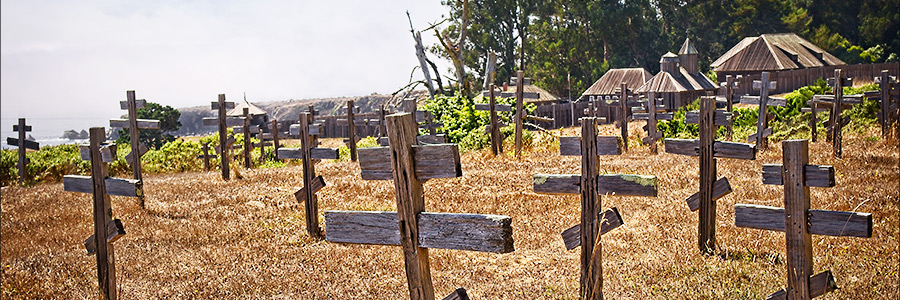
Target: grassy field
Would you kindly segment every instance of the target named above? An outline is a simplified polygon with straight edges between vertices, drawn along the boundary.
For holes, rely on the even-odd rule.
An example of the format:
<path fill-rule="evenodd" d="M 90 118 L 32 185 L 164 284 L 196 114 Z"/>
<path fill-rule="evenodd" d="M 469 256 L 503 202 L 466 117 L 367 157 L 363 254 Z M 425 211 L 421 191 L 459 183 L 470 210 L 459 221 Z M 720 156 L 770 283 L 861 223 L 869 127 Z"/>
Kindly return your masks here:
<path fill-rule="evenodd" d="M 307 237 L 302 206 L 291 196 L 301 185 L 301 168 L 294 165 L 282 168 L 242 170 L 243 179 L 223 182 L 218 171 L 145 175 L 146 211 L 132 198 L 112 197 L 114 215 L 122 220 L 128 234 L 115 243 L 120 298 L 129 299 L 225 298 L 230 299 L 402 299 L 408 297 L 400 247 L 332 244 Z M 718 159 L 718 175 L 728 177 L 735 192 L 718 200 L 718 255 L 701 255 L 696 246 L 697 217 L 683 201 L 698 190 L 698 158 L 667 154 L 649 155 L 647 147 L 637 145 L 640 125 L 632 125 L 631 153 L 601 157 L 602 172 L 656 175 L 659 179 L 659 198 L 602 196 L 602 207 L 618 207 L 626 224 L 603 236 L 604 295 L 609 299 L 759 299 L 785 286 L 784 233 L 734 227 L 733 205 L 740 202 L 783 207 L 783 188 L 761 183 L 761 164 L 781 162 L 781 143 L 773 143 L 753 161 Z M 425 185 L 426 211 L 498 214 L 512 216 L 516 252 L 499 254 L 446 250 L 430 250 L 431 270 L 438 299 L 460 286 L 467 289 L 472 299 L 578 299 L 578 250 L 566 251 L 559 233 L 577 222 L 580 209 L 578 196 L 539 195 L 532 192 L 531 177 L 537 173 L 580 173 L 580 158 L 559 156 L 554 146 L 529 147 L 520 160 L 508 155 L 492 157 L 489 150 L 464 153 L 462 178 L 429 180 Z M 837 187 L 810 189 L 812 208 L 873 213 L 874 235 L 869 239 L 813 236 L 814 273 L 831 269 L 840 288 L 822 299 L 898 299 L 900 295 L 900 248 L 897 142 L 868 139 L 874 132 L 845 135 L 843 160 L 832 159 L 830 145 L 821 141 L 810 144 L 810 163 L 835 166 Z M 60 182 L 28 187 L 3 187 L 0 244 L 3 299 L 94 299 L 97 283 L 93 256 L 86 256 L 81 242 L 92 233 L 90 195 L 64 192 Z M 358 164 L 323 161 L 316 168 L 328 184 L 318 193 L 320 214 L 325 210 L 397 210 L 390 181 L 361 181 Z M 601 134 L 616 134 L 612 126 L 602 126 Z M 574 135 L 576 130 L 566 129 L 563 135 Z"/>

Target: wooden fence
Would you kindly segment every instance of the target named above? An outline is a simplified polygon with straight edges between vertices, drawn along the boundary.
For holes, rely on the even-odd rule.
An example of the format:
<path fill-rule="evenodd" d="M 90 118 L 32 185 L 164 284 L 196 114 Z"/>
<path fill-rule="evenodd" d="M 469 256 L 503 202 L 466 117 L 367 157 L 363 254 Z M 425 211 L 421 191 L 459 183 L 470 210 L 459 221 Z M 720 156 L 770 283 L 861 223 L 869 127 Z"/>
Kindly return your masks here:
<path fill-rule="evenodd" d="M 853 78 L 854 84 L 860 84 L 875 83 L 874 78 L 881 75 L 881 70 L 889 70 L 891 75 L 900 73 L 900 63 L 879 63 L 877 64 L 866 64 L 827 66 L 816 68 L 798 69 L 794 70 L 774 71 L 770 72 L 770 80 L 778 83 L 775 89 L 771 91 L 774 94 L 787 93 L 795 90 L 801 87 L 810 85 L 814 83 L 820 78 L 824 80 L 829 77 L 833 77 L 835 69 L 842 69 L 842 73 L 844 77 Z M 761 71 L 748 74 L 737 74 L 742 76 L 735 80 L 739 82 L 735 90 L 735 94 L 744 95 L 752 94 L 752 82 L 755 80 L 761 80 Z M 724 76 L 719 77 L 724 80 Z"/>

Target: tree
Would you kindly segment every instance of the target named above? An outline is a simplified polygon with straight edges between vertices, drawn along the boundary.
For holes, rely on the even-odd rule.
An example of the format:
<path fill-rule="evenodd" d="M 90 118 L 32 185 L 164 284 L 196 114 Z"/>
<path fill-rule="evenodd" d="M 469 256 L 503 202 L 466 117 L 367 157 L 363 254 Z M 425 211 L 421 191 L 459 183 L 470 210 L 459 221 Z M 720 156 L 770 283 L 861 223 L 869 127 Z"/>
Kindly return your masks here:
<path fill-rule="evenodd" d="M 166 143 L 175 140 L 174 136 L 168 133 L 176 131 L 183 125 L 178 120 L 180 117 L 180 112 L 170 106 L 163 106 L 157 103 L 147 102 L 145 107 L 138 110 L 136 115 L 140 119 L 160 120 L 160 130 L 152 130 L 144 129 L 139 131 L 139 141 L 146 144 L 153 149 L 158 149 Z M 118 138 L 115 143 L 122 144 L 126 144 L 130 143 L 130 136 L 127 129 L 120 129 Z"/>

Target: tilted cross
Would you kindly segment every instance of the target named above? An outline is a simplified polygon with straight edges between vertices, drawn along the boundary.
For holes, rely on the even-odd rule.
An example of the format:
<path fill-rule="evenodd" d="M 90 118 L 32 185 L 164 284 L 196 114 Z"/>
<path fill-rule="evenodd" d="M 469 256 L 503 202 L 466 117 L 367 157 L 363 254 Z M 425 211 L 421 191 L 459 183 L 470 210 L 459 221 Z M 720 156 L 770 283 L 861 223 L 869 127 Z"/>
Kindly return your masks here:
<path fill-rule="evenodd" d="M 562 234 L 565 246 L 569 250 L 581 245 L 581 299 L 602 299 L 602 254 L 600 240 L 602 234 L 623 224 L 617 209 L 614 207 L 601 214 L 601 194 L 621 196 L 657 196 L 657 180 L 656 176 L 612 174 L 599 175 L 599 155 L 621 155 L 621 140 L 615 136 L 597 136 L 597 117 L 582 118 L 582 137 L 560 137 L 560 155 L 582 156 L 581 175 L 571 174 L 558 175 L 538 174 L 533 176 L 533 188 L 536 193 L 549 194 L 580 194 L 582 207 L 580 224 L 566 230 Z"/>
<path fill-rule="evenodd" d="M 243 125 L 245 121 L 241 118 L 227 117 L 227 109 L 233 109 L 235 106 L 234 102 L 225 102 L 225 94 L 218 94 L 218 102 L 211 102 L 211 109 L 218 111 L 218 117 L 202 119 L 204 126 L 218 126 L 220 144 L 217 149 L 222 155 L 220 161 L 220 167 L 222 174 L 222 178 L 227 181 L 230 177 L 229 162 L 230 159 L 226 153 L 230 152 L 229 138 L 226 127 Z"/>
<path fill-rule="evenodd" d="M 673 114 L 664 111 L 665 106 L 660 104 L 656 104 L 658 99 L 655 92 L 648 92 L 648 98 L 646 104 L 646 112 L 633 112 L 633 119 L 638 120 L 647 120 L 647 124 L 643 128 L 648 134 L 648 136 L 642 139 L 642 143 L 649 146 L 652 154 L 658 154 L 657 141 L 663 138 L 663 134 L 657 131 L 657 120 L 670 120 L 673 118 Z M 633 111 L 642 109 L 640 108 L 632 108 Z"/>
<path fill-rule="evenodd" d="M 464 250 L 499 253 L 508 253 L 513 251 L 511 220 L 509 216 L 476 214 L 438 213 L 424 212 L 423 182 L 428 179 L 460 177 L 462 173 L 458 149 L 456 144 L 416 145 L 417 127 L 413 115 L 404 112 L 386 117 L 390 147 L 360 148 L 360 162 L 361 175 L 364 180 L 393 180 L 398 212 L 346 211 L 325 211 L 326 240 L 331 242 L 365 244 L 400 245 L 403 249 L 410 299 L 434 299 L 434 290 L 431 278 L 428 254 L 428 248 Z"/>
<path fill-rule="evenodd" d="M 27 125 L 25 118 L 18 118 L 18 125 L 13 125 L 13 131 L 18 132 L 18 138 L 7 137 L 7 141 L 8 145 L 17 146 L 18 150 L 18 161 L 17 165 L 18 169 L 18 182 L 20 185 L 24 183 L 26 172 L 26 167 L 30 160 L 26 156 L 26 149 L 39 150 L 39 143 L 26 139 L 26 133 L 32 130 L 31 126 Z"/>
<path fill-rule="evenodd" d="M 446 135 L 442 134 L 437 134 L 436 129 L 443 127 L 443 123 L 439 122 L 435 122 L 433 114 L 429 111 L 417 110 L 416 113 L 416 123 L 424 123 L 419 128 L 428 130 L 429 134 L 417 136 L 417 140 L 419 143 L 430 144 L 434 144 L 447 143 Z"/>
<path fill-rule="evenodd" d="M 511 106 L 507 104 L 497 104 L 495 95 L 499 94 L 494 85 L 490 83 L 488 91 L 484 93 L 484 97 L 489 97 L 489 103 L 485 104 L 475 103 L 475 110 L 489 111 L 490 115 L 490 120 L 485 131 L 488 131 L 491 141 L 491 148 L 493 155 L 497 155 L 503 152 L 502 144 L 503 138 L 499 128 L 504 126 L 500 120 L 497 114 L 498 111 L 504 111 L 508 112 L 511 111 Z"/>
<path fill-rule="evenodd" d="M 160 120 L 137 119 L 137 110 L 146 107 L 146 100 L 142 99 L 136 99 L 134 90 L 126 91 L 127 97 L 127 101 L 120 101 L 120 109 L 128 111 L 128 119 L 114 119 L 110 120 L 110 127 L 117 128 L 127 128 L 129 132 L 131 148 L 131 152 L 127 155 L 126 160 L 132 167 L 134 180 L 142 180 L 140 158 L 148 149 L 147 145 L 140 143 L 139 136 L 139 129 L 160 129 Z M 142 209 L 146 206 L 142 195 L 139 198 Z"/>
<path fill-rule="evenodd" d="M 834 170 L 832 166 L 809 165 L 808 140 L 787 140 L 782 142 L 783 150 L 783 165 L 769 164 L 762 166 L 763 184 L 784 185 L 784 208 L 746 204 L 734 204 L 735 227 L 752 228 L 785 232 L 787 265 L 787 288 L 770 295 L 767 299 L 777 299 L 806 300 L 826 293 L 834 289 L 834 278 L 829 270 L 813 276 L 812 242 L 811 234 L 834 236 L 872 237 L 872 215 L 868 213 L 816 210 L 810 209 L 810 200 L 809 187 L 831 187 L 835 185 Z"/>
<path fill-rule="evenodd" d="M 752 84 L 752 89 L 761 91 L 759 96 L 741 96 L 740 102 L 744 104 L 758 105 L 757 131 L 748 137 L 748 142 L 754 142 L 757 150 L 764 150 L 767 146 L 767 136 L 772 135 L 772 130 L 768 125 L 768 121 L 774 118 L 773 114 L 767 112 L 769 106 L 785 106 L 787 101 L 783 98 L 770 97 L 769 92 L 776 89 L 776 82 L 769 80 L 770 76 L 770 72 L 761 72 L 761 80 L 754 80 Z"/>
<path fill-rule="evenodd" d="M 338 150 L 331 148 L 317 148 L 316 138 L 321 132 L 321 124 L 311 124 L 312 114 L 307 112 L 300 113 L 299 126 L 291 125 L 292 135 L 299 135 L 301 140 L 301 148 L 281 148 L 277 150 L 278 157 L 284 159 L 301 159 L 303 168 L 303 187 L 294 193 L 295 197 L 300 203 L 305 205 L 306 218 L 307 222 L 307 230 L 310 236 L 319 239 L 323 238 L 318 222 L 317 197 L 315 193 L 321 188 L 325 186 L 325 182 L 322 176 L 316 176 L 314 166 L 317 161 L 321 159 L 338 159 Z"/>
<path fill-rule="evenodd" d="M 686 201 L 691 211 L 699 210 L 698 235 L 698 245 L 701 253 L 713 254 L 716 247 L 715 233 L 716 213 L 716 200 L 732 192 L 732 188 L 726 178 L 717 179 L 716 157 L 754 160 L 756 153 L 754 145 L 741 143 L 715 141 L 716 127 L 731 123 L 731 114 L 726 111 L 715 110 L 715 98 L 705 96 L 700 98 L 700 113 L 686 113 L 685 123 L 699 123 L 700 140 L 680 139 L 665 139 L 665 149 L 667 153 L 694 156 L 699 156 L 700 191 L 688 197 Z"/>
<path fill-rule="evenodd" d="M 93 194 L 93 204 L 94 234 L 85 240 L 84 244 L 88 255 L 96 254 L 98 281 L 101 299 L 116 299 L 115 256 L 112 242 L 125 235 L 124 227 L 119 219 L 113 219 L 109 195 L 132 197 L 142 197 L 142 180 L 112 178 L 108 177 L 108 170 L 107 163 L 116 159 L 115 144 L 103 144 L 106 137 L 104 128 L 100 127 L 90 128 L 90 144 L 81 147 L 81 158 L 91 162 L 91 176 L 66 175 L 63 179 L 64 190 L 71 192 L 89 193 Z"/>

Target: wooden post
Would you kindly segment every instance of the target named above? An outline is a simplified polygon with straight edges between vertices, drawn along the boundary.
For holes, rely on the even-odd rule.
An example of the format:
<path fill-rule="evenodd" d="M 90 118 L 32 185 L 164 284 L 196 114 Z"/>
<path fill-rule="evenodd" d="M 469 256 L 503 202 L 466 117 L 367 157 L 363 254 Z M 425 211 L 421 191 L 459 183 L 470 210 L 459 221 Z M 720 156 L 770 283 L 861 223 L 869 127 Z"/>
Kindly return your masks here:
<path fill-rule="evenodd" d="M 732 75 L 726 75 L 726 84 L 725 95 L 727 110 L 728 112 L 733 114 L 734 88 L 737 83 Z M 732 141 L 733 133 L 733 125 L 734 124 L 730 123 L 726 125 L 727 131 L 727 139 Z"/>
<path fill-rule="evenodd" d="M 881 99 L 880 104 L 881 110 L 878 115 L 882 131 L 882 139 L 888 139 L 891 135 L 891 109 L 890 109 L 892 102 L 890 92 L 890 86 L 891 82 L 889 70 L 882 70 L 880 78 L 880 95 Z"/>
<path fill-rule="evenodd" d="M 280 132 L 278 128 L 278 120 L 274 118 L 271 122 L 271 126 L 270 127 L 272 134 L 273 141 L 273 145 L 274 147 L 273 152 L 276 153 L 275 158 L 276 161 L 280 161 L 277 156 L 277 150 L 281 147 L 280 144 Z"/>
<path fill-rule="evenodd" d="M 204 162 L 204 171 L 209 171 L 211 167 L 210 164 L 210 158 L 216 157 L 213 155 L 214 156 L 209 155 L 209 143 L 204 143 L 202 144 L 202 148 L 203 154 L 198 158 L 202 158 Z"/>
<path fill-rule="evenodd" d="M 572 101 L 570 98 L 571 117 L 571 122 L 570 126 L 574 127 L 576 123 L 575 112 L 575 101 Z"/>
<path fill-rule="evenodd" d="M 570 250 L 581 245 L 581 273 L 580 277 L 581 287 L 581 299 L 602 299 L 602 256 L 600 236 L 623 223 L 617 209 L 614 207 L 601 214 L 601 203 L 600 193 L 621 196 L 657 196 L 657 181 L 655 176 L 629 175 L 599 175 L 599 155 L 621 155 L 622 140 L 618 136 L 604 137 L 597 137 L 598 118 L 594 117 L 582 117 L 582 138 L 560 137 L 560 155 L 579 155 L 582 159 L 581 175 L 569 174 L 563 175 L 537 174 L 533 176 L 533 188 L 535 193 L 552 194 L 580 194 L 582 209 L 580 223 L 562 233 L 565 246 Z"/>
<path fill-rule="evenodd" d="M 735 225 L 739 227 L 781 231 L 785 231 L 788 287 L 769 295 L 768 299 L 792 299 L 807 300 L 824 294 L 836 288 L 832 274 L 828 271 L 813 275 L 813 266 L 811 234 L 838 236 L 872 237 L 872 215 L 868 213 L 810 210 L 809 186 L 830 187 L 835 185 L 833 166 L 808 165 L 808 142 L 804 140 L 787 140 L 783 142 L 783 165 L 763 165 L 763 184 L 784 185 L 784 208 L 744 204 L 735 204 Z"/>
<path fill-rule="evenodd" d="M 480 110 L 489 111 L 490 115 L 490 121 L 487 130 L 491 139 L 491 146 L 492 154 L 495 156 L 503 152 L 502 142 L 503 140 L 500 131 L 501 124 L 499 120 L 499 116 L 497 115 L 497 111 L 510 111 L 511 109 L 510 105 L 496 104 L 496 87 L 491 83 L 487 92 L 483 95 L 489 97 L 489 105 L 479 104 L 474 105 L 476 110 Z"/>
<path fill-rule="evenodd" d="M 357 160 L 357 153 L 356 138 L 357 140 L 356 131 L 356 126 L 354 120 L 354 109 L 355 111 L 354 101 L 350 100 L 352 101 L 347 101 L 347 111 L 349 143 L 348 144 L 350 149 L 351 161 L 356 162 Z"/>
<path fill-rule="evenodd" d="M 121 221 L 113 218 L 109 195 L 115 195 L 133 197 L 139 197 L 143 195 L 141 180 L 131 179 L 108 178 L 107 163 L 114 160 L 116 156 L 114 144 L 110 145 L 102 144 L 106 137 L 104 127 L 92 127 L 90 131 L 90 145 L 81 146 L 81 158 L 91 162 L 91 176 L 67 175 L 63 177 L 64 190 L 70 192 L 91 193 L 93 197 L 93 207 L 94 233 L 83 242 L 88 255 L 96 254 L 99 294 L 101 299 L 116 299 L 115 256 L 112 242 L 125 235 L 124 228 Z"/>
<path fill-rule="evenodd" d="M 842 130 L 843 120 L 842 111 L 843 89 L 843 78 L 841 75 L 841 69 L 835 69 L 834 73 L 835 77 L 833 90 L 834 98 L 831 113 L 832 126 L 831 139 L 833 147 L 833 156 L 836 158 L 841 158 L 842 154 L 841 142 L 842 138 Z"/>
<path fill-rule="evenodd" d="M 523 99 L 524 87 L 524 74 L 522 70 L 518 70 L 517 73 L 517 77 L 516 104 L 516 116 L 515 147 L 515 156 L 518 158 L 521 154 L 521 150 L 523 141 L 522 139 L 523 131 L 524 107 Z"/>
<path fill-rule="evenodd" d="M 661 134 L 657 132 L 657 115 L 656 92 L 648 92 L 648 106 L 647 111 L 648 115 L 647 128 L 649 142 L 645 142 L 645 144 L 649 144 L 651 153 L 654 154 L 658 154 L 657 144 L 657 140 L 661 138 Z"/>
<path fill-rule="evenodd" d="M 218 126 L 219 137 L 220 161 L 220 167 L 222 174 L 222 178 L 225 180 L 229 180 L 230 176 L 229 161 L 230 157 L 229 153 L 231 148 L 228 142 L 227 124 L 228 120 L 227 115 L 227 108 L 234 108 L 234 102 L 225 102 L 225 94 L 218 94 L 218 102 L 212 102 L 211 108 L 218 111 L 218 118 L 209 120 L 204 119 L 205 125 L 214 124 Z"/>
<path fill-rule="evenodd" d="M 620 114 L 619 121 L 619 126 L 621 130 L 621 134 L 623 142 L 623 148 L 626 153 L 628 150 L 628 123 L 629 111 L 627 103 L 628 101 L 628 95 L 629 95 L 626 82 L 622 82 L 620 86 L 621 94 L 619 101 L 619 108 Z"/>
<path fill-rule="evenodd" d="M 251 168 L 251 155 L 252 147 L 250 137 L 250 125 L 249 108 L 244 106 L 242 113 L 243 118 L 244 118 L 242 127 L 243 135 L 243 145 L 242 145 L 244 157 L 244 167 L 248 169 Z"/>
<path fill-rule="evenodd" d="M 39 150 L 39 143 L 32 141 L 26 139 L 26 132 L 32 131 L 31 126 L 27 125 L 25 118 L 18 118 L 18 125 L 13 125 L 13 131 L 18 132 L 18 138 L 7 137 L 7 144 L 18 148 L 18 161 L 17 165 L 18 169 L 18 183 L 21 185 L 25 183 L 26 172 L 26 168 L 29 161 L 26 155 L 26 149 Z"/>
<path fill-rule="evenodd" d="M 120 108 L 128 111 L 128 120 L 114 119 L 110 121 L 110 127 L 127 128 L 129 132 L 131 148 L 131 152 L 127 160 L 132 166 L 133 178 L 137 180 L 142 180 L 140 157 L 147 151 L 147 146 L 140 143 L 139 136 L 139 129 L 160 129 L 160 122 L 156 120 L 137 119 L 137 110 L 146 106 L 146 100 L 140 99 L 136 99 L 135 91 L 131 90 L 126 92 L 127 101 L 120 101 Z M 144 197 L 138 197 L 142 208 L 145 208 Z"/>
<path fill-rule="evenodd" d="M 768 122 L 772 115 L 767 112 L 768 106 L 786 106 L 786 100 L 782 98 L 774 98 L 769 96 L 769 92 L 776 90 L 776 81 L 770 81 L 770 72 L 762 72 L 760 81 L 753 81 L 752 88 L 760 90 L 760 96 L 741 96 L 741 103 L 758 105 L 758 109 L 757 132 L 748 137 L 748 142 L 755 142 L 757 151 L 767 148 L 767 137 L 772 133 L 772 129 L 768 127 Z"/>
<path fill-rule="evenodd" d="M 398 212 L 329 211 L 325 211 L 327 242 L 400 245 L 403 250 L 410 299 L 434 299 L 434 290 L 431 278 L 428 255 L 428 248 L 434 248 L 506 253 L 513 252 L 511 220 L 508 216 L 424 212 L 423 181 L 428 179 L 460 177 L 462 173 L 457 145 L 452 144 L 416 145 L 417 126 L 413 115 L 404 112 L 386 117 L 390 147 L 360 148 L 360 163 L 361 175 L 364 180 L 393 180 Z M 457 289 L 455 297 L 462 297 Z M 451 295 L 448 299 L 457 299 Z"/>

